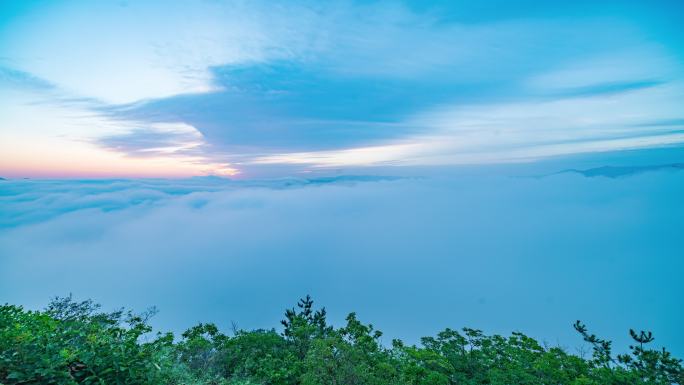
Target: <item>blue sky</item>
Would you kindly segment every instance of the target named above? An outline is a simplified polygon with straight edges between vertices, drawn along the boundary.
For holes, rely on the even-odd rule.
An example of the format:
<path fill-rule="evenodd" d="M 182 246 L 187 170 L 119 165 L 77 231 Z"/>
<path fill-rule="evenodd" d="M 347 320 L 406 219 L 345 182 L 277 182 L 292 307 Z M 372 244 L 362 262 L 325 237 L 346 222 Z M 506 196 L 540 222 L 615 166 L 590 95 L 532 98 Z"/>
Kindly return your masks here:
<path fill-rule="evenodd" d="M 531 161 L 551 156 L 664 146 L 683 142 L 681 103 L 684 94 L 682 29 L 677 16 L 683 12 L 681 2 L 476 2 L 328 2 L 134 1 L 90 2 L 80 1 L 3 1 L 0 23 L 1 143 L 0 171 L 9 176 L 150 176 L 229 175 L 247 178 L 378 167 L 433 166 Z"/>

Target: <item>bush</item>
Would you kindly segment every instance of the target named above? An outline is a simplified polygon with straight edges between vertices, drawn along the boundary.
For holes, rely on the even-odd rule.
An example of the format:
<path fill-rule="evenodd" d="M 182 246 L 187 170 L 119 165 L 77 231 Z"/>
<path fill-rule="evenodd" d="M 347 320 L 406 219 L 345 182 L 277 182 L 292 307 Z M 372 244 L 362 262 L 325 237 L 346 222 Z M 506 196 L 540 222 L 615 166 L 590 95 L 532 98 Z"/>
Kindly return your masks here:
<path fill-rule="evenodd" d="M 460 331 L 446 329 L 435 336 L 422 338 L 420 346 L 408 346 L 395 339 L 389 348 L 380 343 L 381 332 L 358 320 L 354 313 L 349 314 L 345 327 L 335 328 L 327 324 L 325 309 L 314 310 L 311 298 L 307 296 L 285 314 L 282 334 L 273 329 L 248 331 L 234 329 L 232 337 L 225 335 L 213 324 L 200 324 L 184 332 L 177 341 L 171 333 L 152 335 L 148 320 L 154 310 L 138 315 L 122 310 L 105 314 L 91 301 L 76 302 L 71 297 L 57 298 L 43 311 L 28 311 L 19 306 L 5 305 L 0 307 L 0 385 L 39 384 L 109 384 L 320 385 L 381 385 L 388 384 L 434 385 L 515 384 L 538 385 L 657 385 L 684 384 L 684 372 L 680 361 L 665 350 L 654 350 L 647 347 L 654 339 L 650 332 L 629 331 L 634 341 L 628 354 L 613 355 L 611 343 L 589 333 L 585 325 L 578 321 L 573 326 L 593 350 L 592 358 L 582 358 L 555 347 L 548 348 L 522 333 L 514 333 L 510 336 L 486 335 L 480 330 L 465 328 Z"/>

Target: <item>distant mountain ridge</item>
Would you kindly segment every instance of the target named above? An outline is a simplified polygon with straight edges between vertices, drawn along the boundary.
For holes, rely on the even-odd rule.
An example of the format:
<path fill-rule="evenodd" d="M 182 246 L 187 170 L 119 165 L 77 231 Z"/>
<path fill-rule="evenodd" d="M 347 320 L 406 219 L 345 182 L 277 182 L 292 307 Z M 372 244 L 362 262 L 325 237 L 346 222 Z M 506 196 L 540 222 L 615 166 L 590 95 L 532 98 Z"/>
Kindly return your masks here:
<path fill-rule="evenodd" d="M 600 177 L 615 178 L 626 177 L 647 172 L 660 171 L 665 171 L 669 170 L 674 171 L 684 171 L 684 163 L 671 163 L 671 164 L 640 166 L 604 166 L 582 170 L 578 169 L 567 169 L 550 175 L 554 175 L 564 173 L 575 173 L 580 174 L 586 177 Z"/>
<path fill-rule="evenodd" d="M 188 179 L 192 181 L 201 181 L 219 184 L 231 184 L 246 187 L 265 187 L 276 188 L 330 184 L 350 184 L 366 182 L 370 182 L 393 181 L 403 179 L 407 177 L 395 176 L 371 175 L 348 175 L 326 176 L 311 177 L 307 178 L 303 177 L 289 177 L 269 179 L 258 179 L 246 180 L 234 179 L 210 175 L 206 176 L 196 176 Z"/>

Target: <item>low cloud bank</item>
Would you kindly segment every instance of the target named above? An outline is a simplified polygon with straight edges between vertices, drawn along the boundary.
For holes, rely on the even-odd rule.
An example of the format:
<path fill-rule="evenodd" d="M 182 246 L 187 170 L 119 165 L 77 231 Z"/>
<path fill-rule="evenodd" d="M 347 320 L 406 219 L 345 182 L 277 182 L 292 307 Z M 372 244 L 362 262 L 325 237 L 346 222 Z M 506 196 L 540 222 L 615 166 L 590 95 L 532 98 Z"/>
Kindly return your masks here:
<path fill-rule="evenodd" d="M 405 179 L 366 177 L 238 182 L 215 178 L 196 178 L 185 180 L 33 181 L 3 181 L 0 190 L 0 300 L 40 308 L 51 296 L 72 293 L 78 297 L 91 297 L 109 307 L 131 306 L 139 310 L 154 304 L 162 310 L 155 321 L 161 327 L 179 330 L 199 321 L 215 321 L 226 329 L 234 319 L 243 328 L 269 327 L 281 317 L 280 311 L 307 292 L 329 309 L 332 321 L 340 321 L 347 311 L 356 310 L 362 319 L 374 320 L 386 336 L 412 340 L 445 327 L 472 326 L 503 334 L 516 329 L 567 347 L 580 345 L 570 325 L 580 318 L 602 335 L 616 339 L 618 346 L 628 340 L 621 333 L 631 327 L 654 330 L 658 342 L 668 346 L 678 355 L 684 354 L 684 339 L 680 331 L 684 291 L 681 231 L 684 226 L 684 173 L 655 171 L 618 179 L 585 177 L 571 173 L 540 179 L 466 175 L 439 178 Z"/>

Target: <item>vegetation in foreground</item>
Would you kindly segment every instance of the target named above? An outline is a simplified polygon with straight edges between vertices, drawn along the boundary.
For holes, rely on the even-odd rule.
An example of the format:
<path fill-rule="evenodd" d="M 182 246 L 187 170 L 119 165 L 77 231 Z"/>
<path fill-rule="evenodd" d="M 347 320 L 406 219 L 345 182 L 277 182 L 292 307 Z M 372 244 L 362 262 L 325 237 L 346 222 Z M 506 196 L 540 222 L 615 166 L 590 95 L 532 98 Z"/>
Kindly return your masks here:
<path fill-rule="evenodd" d="M 396 339 L 389 348 L 380 343 L 381 332 L 358 320 L 354 313 L 349 314 L 343 327 L 337 328 L 327 324 L 325 309 L 315 310 L 309 296 L 299 301 L 297 308 L 286 310 L 282 333 L 275 330 L 234 330 L 231 336 L 221 333 L 214 324 L 200 324 L 186 331 L 177 339 L 170 333 L 153 333 L 147 321 L 152 312 L 138 315 L 123 311 L 104 313 L 92 301 L 74 302 L 71 297 L 54 299 L 44 311 L 28 311 L 19 306 L 5 305 L 0 307 L 0 384 L 241 384 L 305 385 L 458 384 L 602 385 L 619 384 L 684 384 L 681 360 L 673 358 L 666 350 L 653 350 L 646 347 L 653 339 L 652 333 L 629 331 L 634 341 L 628 354 L 613 355 L 610 342 L 591 335 L 580 321 L 573 325 L 593 350 L 591 357 L 579 357 L 556 347 L 547 347 L 521 333 L 514 333 L 507 337 L 483 334 L 480 330 L 465 328 L 460 331 L 446 329 L 434 337 L 424 337 L 420 346 L 409 346 Z"/>

